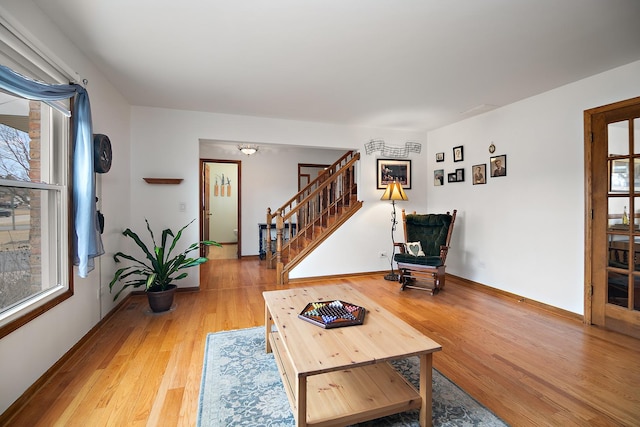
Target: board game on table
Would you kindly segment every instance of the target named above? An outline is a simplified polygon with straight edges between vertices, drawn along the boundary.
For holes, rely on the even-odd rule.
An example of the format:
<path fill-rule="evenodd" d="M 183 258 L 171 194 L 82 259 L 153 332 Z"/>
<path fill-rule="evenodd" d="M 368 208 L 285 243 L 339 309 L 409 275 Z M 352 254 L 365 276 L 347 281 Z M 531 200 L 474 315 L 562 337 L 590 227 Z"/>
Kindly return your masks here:
<path fill-rule="evenodd" d="M 366 312 L 364 308 L 348 302 L 337 300 L 332 301 L 321 301 L 309 303 L 298 316 L 300 318 L 318 326 L 325 328 L 333 328 L 359 325 L 363 323 Z"/>

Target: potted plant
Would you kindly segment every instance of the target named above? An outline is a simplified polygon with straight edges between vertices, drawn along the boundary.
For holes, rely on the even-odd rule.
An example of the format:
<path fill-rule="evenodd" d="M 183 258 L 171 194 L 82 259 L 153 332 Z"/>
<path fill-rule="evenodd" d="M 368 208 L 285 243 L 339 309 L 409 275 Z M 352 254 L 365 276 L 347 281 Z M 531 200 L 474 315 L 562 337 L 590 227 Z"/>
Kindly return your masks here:
<path fill-rule="evenodd" d="M 190 258 L 188 254 L 199 249 L 200 245 L 213 246 L 222 246 L 218 243 L 213 241 L 202 241 L 192 244 L 184 251 L 172 257 L 172 253 L 183 232 L 195 219 L 183 227 L 175 234 L 169 229 L 163 230 L 160 245 L 157 244 L 152 230 L 147 219 L 144 219 L 154 247 L 151 251 L 135 232 L 128 228 L 122 234 L 131 238 L 142 251 L 145 258 L 140 258 L 120 252 L 114 254 L 114 261 L 117 263 L 124 259 L 131 261 L 135 264 L 117 270 L 109 286 L 111 293 L 117 281 L 122 284 L 119 291 L 114 295 L 114 302 L 126 288 L 131 287 L 136 288 L 144 286 L 151 309 L 155 312 L 167 311 L 171 308 L 176 287 L 175 281 L 185 278 L 188 274 L 182 270 L 202 264 L 209 260 L 205 257 Z M 173 239 L 169 242 L 169 236 Z"/>

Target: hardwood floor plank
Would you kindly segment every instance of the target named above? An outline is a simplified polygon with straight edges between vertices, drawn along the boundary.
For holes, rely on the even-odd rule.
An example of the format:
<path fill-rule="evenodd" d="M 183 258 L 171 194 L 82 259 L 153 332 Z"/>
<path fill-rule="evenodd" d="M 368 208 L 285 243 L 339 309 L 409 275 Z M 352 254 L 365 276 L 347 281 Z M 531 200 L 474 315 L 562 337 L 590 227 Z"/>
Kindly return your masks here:
<path fill-rule="evenodd" d="M 100 371 L 96 371 L 87 378 L 83 378 L 84 383 L 82 387 L 72 400 L 67 404 L 61 405 L 59 401 L 55 408 L 57 411 L 52 408 L 49 412 L 50 423 L 54 424 L 67 425 L 73 421 L 71 420 L 87 417 L 81 413 L 83 412 L 78 413 L 78 410 L 84 410 L 83 405 L 86 405 L 86 402 L 91 402 L 90 392 L 98 382 L 103 373 Z"/>
<path fill-rule="evenodd" d="M 510 298 L 484 292 L 452 277 L 447 279 L 447 287 L 435 297 L 418 290 L 400 291 L 397 283 L 385 281 L 381 274 L 290 282 L 286 287 L 302 287 L 336 283 L 348 283 L 441 344 L 444 349 L 433 357 L 434 367 L 512 426 L 633 426 L 640 420 L 640 340 L 584 325 L 576 319 Z M 113 426 L 118 425 L 195 426 L 206 337 L 211 332 L 264 325 L 263 291 L 283 288 L 275 284 L 275 270 L 267 270 L 257 257 L 240 260 L 215 260 L 201 266 L 201 288 L 199 292 L 181 292 L 176 294 L 176 310 L 161 315 L 149 314 L 145 296 L 133 296 L 75 353 L 60 368 L 11 420 L 0 419 L 2 425 L 21 426 Z"/>
<path fill-rule="evenodd" d="M 164 404 L 162 407 L 162 411 L 158 419 L 150 419 L 148 425 L 159 426 L 175 426 L 179 424 L 179 419 L 181 410 L 180 406 L 182 401 L 184 390 L 183 388 L 178 388 L 174 389 L 169 389 L 167 392 Z"/>

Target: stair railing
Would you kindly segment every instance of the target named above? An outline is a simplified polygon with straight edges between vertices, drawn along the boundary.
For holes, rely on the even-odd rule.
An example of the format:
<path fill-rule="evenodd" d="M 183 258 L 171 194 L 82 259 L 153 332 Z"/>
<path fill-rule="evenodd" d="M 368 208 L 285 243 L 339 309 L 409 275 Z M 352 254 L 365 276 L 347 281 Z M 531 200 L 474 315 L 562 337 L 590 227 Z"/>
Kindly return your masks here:
<path fill-rule="evenodd" d="M 270 239 L 271 233 L 271 225 L 275 218 L 276 239 L 274 252 L 271 241 L 266 242 L 266 258 L 268 267 L 277 269 L 277 275 L 280 279 L 285 268 L 284 259 L 286 259 L 288 269 L 292 268 L 292 263 L 298 263 L 311 249 L 307 250 L 308 242 L 318 237 L 329 223 L 336 222 L 336 217 L 340 215 L 341 211 L 348 208 L 357 197 L 356 173 L 355 169 L 357 162 L 360 158 L 360 153 L 351 150 L 345 154 L 273 213 L 268 207 L 266 220 L 267 228 L 265 235 Z M 288 228 L 288 234 L 284 231 Z M 296 254 L 292 257 L 294 250 Z"/>

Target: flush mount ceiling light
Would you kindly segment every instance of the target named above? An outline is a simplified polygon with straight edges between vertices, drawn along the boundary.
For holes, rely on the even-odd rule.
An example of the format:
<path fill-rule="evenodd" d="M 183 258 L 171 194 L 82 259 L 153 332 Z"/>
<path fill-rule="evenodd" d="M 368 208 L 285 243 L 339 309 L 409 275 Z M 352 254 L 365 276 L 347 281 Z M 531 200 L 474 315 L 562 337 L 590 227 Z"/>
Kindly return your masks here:
<path fill-rule="evenodd" d="M 247 155 L 251 155 L 255 154 L 258 150 L 258 145 L 253 145 L 246 144 L 242 145 L 239 145 L 238 148 L 242 153 Z"/>

